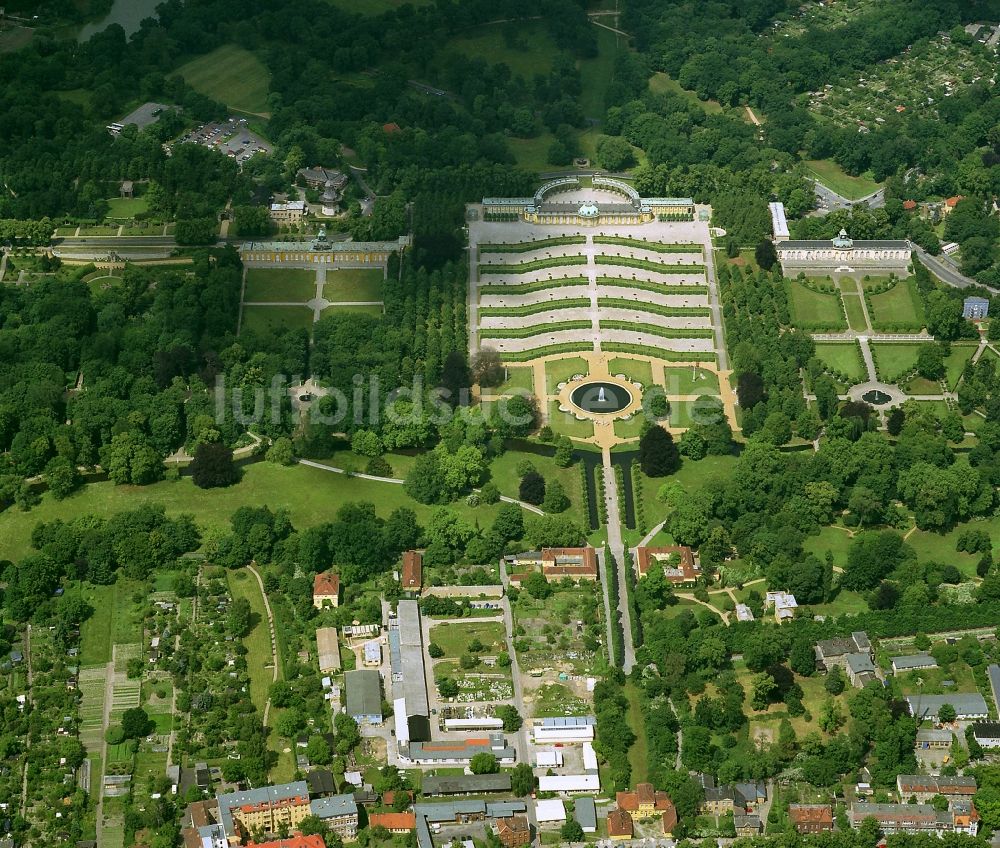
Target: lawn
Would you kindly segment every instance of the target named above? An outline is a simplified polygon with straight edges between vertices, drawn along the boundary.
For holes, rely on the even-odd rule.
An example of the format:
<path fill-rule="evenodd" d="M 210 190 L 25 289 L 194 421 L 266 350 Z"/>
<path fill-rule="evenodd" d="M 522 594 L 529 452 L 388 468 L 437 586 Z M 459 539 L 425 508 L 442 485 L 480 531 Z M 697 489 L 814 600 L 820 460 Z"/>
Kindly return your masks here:
<path fill-rule="evenodd" d="M 329 4 L 350 12 L 365 15 L 378 15 L 398 8 L 405 3 L 417 7 L 431 4 L 432 0 L 326 0 Z"/>
<path fill-rule="evenodd" d="M 143 584 L 122 578 L 114 584 L 106 585 L 81 584 L 68 589 L 68 594 L 78 595 L 92 607 L 94 612 L 81 626 L 80 664 L 84 666 L 107 663 L 112 659 L 112 644 L 138 642 L 141 638 L 141 623 L 132 599 L 134 593 L 142 590 Z"/>
<path fill-rule="evenodd" d="M 507 378 L 500 386 L 483 390 L 497 394 L 508 394 L 523 391 L 534 394 L 534 368 L 529 366 L 511 366 L 506 368 Z"/>
<path fill-rule="evenodd" d="M 638 438 L 642 433 L 643 424 L 645 420 L 643 414 L 633 416 L 630 420 L 616 420 L 614 423 L 614 431 L 616 436 L 621 439 L 629 439 Z"/>
<path fill-rule="evenodd" d="M 280 329 L 300 329 L 311 330 L 313 322 L 313 314 L 311 309 L 305 306 L 248 306 L 244 305 L 243 310 L 242 330 L 255 332 L 264 335 L 269 335 Z"/>
<path fill-rule="evenodd" d="M 977 348 L 976 344 L 958 344 L 952 343 L 951 351 L 945 358 L 946 378 L 949 389 L 955 391 L 963 372 L 965 365 L 974 354 Z"/>
<path fill-rule="evenodd" d="M 675 400 L 671 402 L 671 410 L 669 418 L 669 426 L 673 428 L 689 428 L 696 422 L 695 417 L 699 412 L 697 400 Z"/>
<path fill-rule="evenodd" d="M 631 381 L 638 381 L 645 387 L 651 386 L 653 382 L 652 367 L 649 362 L 642 360 L 619 358 L 609 360 L 608 367 L 612 375 L 624 374 Z"/>
<path fill-rule="evenodd" d="M 834 162 L 830 160 L 806 160 L 804 164 L 808 175 L 818 179 L 828 188 L 844 197 L 854 200 L 868 196 L 880 188 L 881 184 L 866 176 L 855 177 L 847 174 Z"/>
<path fill-rule="evenodd" d="M 925 320 L 923 306 L 913 278 L 897 282 L 888 292 L 870 295 L 872 325 L 874 329 L 893 329 L 900 325 L 917 329 L 922 328 Z"/>
<path fill-rule="evenodd" d="M 481 59 L 492 64 L 503 63 L 509 67 L 513 74 L 522 76 L 529 81 L 537 74 L 547 75 L 553 66 L 553 60 L 562 53 L 541 23 L 531 22 L 513 22 L 508 24 L 487 24 L 466 30 L 469 34 L 451 39 L 446 46 L 474 59 Z"/>
<path fill-rule="evenodd" d="M 640 689 L 632 682 L 625 685 L 624 693 L 629 700 L 629 708 L 627 716 L 628 723 L 636 738 L 628 753 L 629 759 L 632 769 L 632 779 L 636 782 L 645 782 L 648 778 L 648 744 L 645 721 L 645 716 L 642 710 Z"/>
<path fill-rule="evenodd" d="M 568 436 L 572 438 L 589 438 L 594 435 L 593 424 L 590 420 L 579 420 L 572 414 L 559 411 L 557 401 L 551 401 L 549 407 L 549 424 L 555 434 Z"/>
<path fill-rule="evenodd" d="M 665 73 L 657 72 L 649 80 L 649 90 L 656 94 L 669 94 L 680 95 L 699 108 L 707 114 L 718 114 L 724 111 L 721 104 L 713 100 L 701 100 L 695 92 L 685 89 L 676 81 Z"/>
<path fill-rule="evenodd" d="M 517 472 L 517 466 L 526 459 L 548 482 L 559 481 L 571 502 L 571 506 L 565 515 L 576 518 L 582 509 L 581 476 L 577 461 L 567 468 L 559 468 L 550 456 L 513 450 L 508 450 L 493 459 L 490 465 L 490 479 L 498 488 L 503 495 L 516 498 L 518 494 L 520 476 Z"/>
<path fill-rule="evenodd" d="M 707 486 L 724 482 L 732 473 L 736 460 L 735 456 L 708 456 L 698 461 L 684 460 L 679 471 L 668 478 L 652 478 L 642 474 L 640 478 L 642 495 L 646 509 L 647 523 L 654 527 L 663 518 L 661 505 L 656 499 L 656 492 L 667 482 L 677 482 L 688 492 Z"/>
<path fill-rule="evenodd" d="M 600 27 L 597 31 L 597 43 L 598 53 L 596 57 L 579 61 L 578 66 L 580 72 L 582 92 L 578 99 L 585 117 L 601 119 L 606 111 L 606 94 L 608 86 L 613 77 L 614 62 L 618 52 L 626 47 L 623 37 Z"/>
<path fill-rule="evenodd" d="M 197 57 L 178 68 L 176 72 L 195 90 L 236 110 L 265 117 L 270 117 L 268 100 L 270 77 L 269 71 L 255 55 L 236 45 L 226 44 L 207 54 Z"/>
<path fill-rule="evenodd" d="M 558 390 L 558 383 L 567 381 L 576 374 L 588 374 L 589 368 L 587 361 L 580 357 L 569 357 L 545 362 L 546 380 L 546 389 L 549 394 L 556 394 Z"/>
<path fill-rule="evenodd" d="M 873 343 L 871 346 L 876 367 L 880 379 L 887 381 L 896 379 L 915 368 L 920 345 L 909 343 Z"/>
<path fill-rule="evenodd" d="M 861 332 L 865 332 L 868 328 L 864 312 L 863 304 L 860 296 L 853 294 L 845 294 L 842 298 L 845 308 L 850 329 Z"/>
<path fill-rule="evenodd" d="M 421 505 L 411 499 L 400 485 L 348 477 L 301 465 L 285 467 L 263 462 L 244 466 L 242 481 L 225 489 L 198 489 L 188 477 L 177 481 L 165 481 L 142 487 L 115 485 L 109 482 L 90 483 L 63 501 L 55 501 L 49 494 L 43 495 L 40 505 L 27 512 L 9 509 L 0 514 L 0 559 L 19 560 L 31 552 L 30 537 L 35 524 L 60 518 L 69 522 L 82 515 L 98 514 L 104 517 L 147 504 L 162 504 L 168 515 L 194 514 L 200 528 L 209 534 L 229 531 L 231 514 L 239 507 L 268 505 L 272 510 L 287 509 L 296 528 L 301 529 L 327 522 L 340 506 L 350 501 L 367 501 L 375 504 L 379 515 L 386 517 L 396 507 L 405 506 L 413 509 L 423 524 L 437 507 Z M 489 526 L 497 511 L 497 506 L 470 507 L 460 500 L 448 508 L 471 523 Z M 119 641 L 138 641 L 135 636 Z"/>
<path fill-rule="evenodd" d="M 788 281 L 789 289 L 791 320 L 793 325 L 805 329 L 819 328 L 828 329 L 832 328 L 845 329 L 846 324 L 841 307 L 839 294 L 828 294 L 815 291 L 795 280 Z"/>
<path fill-rule="evenodd" d="M 378 304 L 352 305 L 346 305 L 334 304 L 323 309 L 320 317 L 338 312 L 341 313 L 366 314 L 378 317 L 382 315 L 383 311 L 383 307 Z"/>
<path fill-rule="evenodd" d="M 482 621 L 465 623 L 450 622 L 433 626 L 430 631 L 430 641 L 435 643 L 444 650 L 444 657 L 457 659 L 466 652 L 469 643 L 477 638 L 485 647 L 481 653 L 495 655 L 505 650 L 505 635 L 503 623 L 493 621 Z"/>
<path fill-rule="evenodd" d="M 685 365 L 673 367 L 664 367 L 664 384 L 668 395 L 716 395 L 720 391 L 718 379 L 715 373 L 701 368 L 696 365 Z"/>
<path fill-rule="evenodd" d="M 362 269 L 340 269 L 333 271 L 327 271 L 326 281 L 323 287 L 323 297 L 327 300 L 333 302 L 360 302 L 381 301 L 384 276 L 382 270 Z"/>
<path fill-rule="evenodd" d="M 286 268 L 280 269 L 268 269 L 252 268 L 247 270 L 244 294 L 244 302 L 300 302 L 304 303 L 314 298 L 316 293 L 316 271 Z"/>
<path fill-rule="evenodd" d="M 816 356 L 833 371 L 846 375 L 856 382 L 862 382 L 867 376 L 861 355 L 856 342 L 848 343 L 816 343 Z"/>
<path fill-rule="evenodd" d="M 146 197 L 126 198 L 117 197 L 107 199 L 109 209 L 106 218 L 132 218 L 148 211 L 149 207 L 149 202 Z"/>

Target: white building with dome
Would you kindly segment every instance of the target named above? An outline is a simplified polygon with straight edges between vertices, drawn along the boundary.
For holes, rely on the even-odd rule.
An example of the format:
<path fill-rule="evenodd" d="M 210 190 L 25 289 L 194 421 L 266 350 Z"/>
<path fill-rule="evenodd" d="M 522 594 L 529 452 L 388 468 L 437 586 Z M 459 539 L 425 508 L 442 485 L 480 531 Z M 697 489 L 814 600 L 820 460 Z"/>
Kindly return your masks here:
<path fill-rule="evenodd" d="M 912 246 L 908 240 L 853 240 L 845 230 L 841 229 L 840 233 L 831 240 L 778 240 L 775 245 L 779 261 L 786 276 L 793 276 L 801 272 L 811 275 L 863 272 L 894 273 L 900 276 L 908 276 L 911 262 Z"/>

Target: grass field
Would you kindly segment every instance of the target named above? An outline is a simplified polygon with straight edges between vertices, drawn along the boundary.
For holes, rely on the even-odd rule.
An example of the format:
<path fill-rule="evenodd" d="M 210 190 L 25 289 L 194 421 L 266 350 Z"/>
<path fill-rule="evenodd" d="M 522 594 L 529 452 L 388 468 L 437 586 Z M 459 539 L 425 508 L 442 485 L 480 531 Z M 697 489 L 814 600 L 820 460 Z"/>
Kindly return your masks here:
<path fill-rule="evenodd" d="M 276 330 L 286 328 L 311 330 L 313 319 L 312 310 L 304 306 L 243 306 L 242 330 L 256 332 L 262 334 L 270 334 Z"/>
<path fill-rule="evenodd" d="M 347 305 L 335 304 L 322 309 L 321 316 L 338 312 L 347 312 L 369 314 L 375 316 L 379 316 L 383 313 L 383 308 L 380 304 L 360 305 Z"/>
<path fill-rule="evenodd" d="M 552 67 L 554 58 L 561 52 L 541 23 L 525 22 L 513 24 L 487 24 L 469 29 L 465 35 L 452 39 L 447 46 L 471 58 L 480 58 L 490 63 L 505 63 L 514 74 L 523 76 L 526 80 L 532 80 L 535 74 L 548 74 Z"/>
<path fill-rule="evenodd" d="M 816 356 L 833 370 L 847 375 L 859 383 L 867 377 L 860 352 L 856 343 L 816 343 Z"/>
<path fill-rule="evenodd" d="M 584 116 L 599 119 L 603 117 L 606 107 L 606 94 L 608 85 L 613 76 L 614 61 L 618 52 L 626 48 L 625 38 L 600 27 L 597 31 L 598 54 L 595 58 L 578 61 L 578 66 L 581 77 L 582 91 L 579 100 Z"/>
<path fill-rule="evenodd" d="M 680 365 L 675 367 L 665 367 L 664 372 L 664 382 L 668 395 L 716 395 L 720 391 L 718 379 L 716 374 L 693 365 Z"/>
<path fill-rule="evenodd" d="M 645 420 L 643 415 L 639 414 L 628 420 L 616 420 L 613 425 L 615 434 L 618 438 L 627 439 L 638 438 L 642 433 L 642 428 Z"/>
<path fill-rule="evenodd" d="M 557 401 L 551 401 L 549 407 L 549 424 L 555 434 L 578 438 L 588 438 L 594 435 L 593 425 L 591 421 L 578 419 L 572 414 L 559 411 Z"/>
<path fill-rule="evenodd" d="M 648 387 L 653 384 L 652 368 L 650 363 L 642 360 L 615 358 L 608 362 L 609 371 L 612 375 L 625 374 L 630 380 L 639 382 Z"/>
<path fill-rule="evenodd" d="M 122 579 L 111 585 L 84 584 L 69 590 L 83 598 L 95 611 L 81 626 L 80 665 L 89 665 L 107 663 L 112 659 L 112 645 L 116 643 L 129 643 L 141 640 L 141 624 L 131 596 L 143 588 L 141 583 Z"/>
<path fill-rule="evenodd" d="M 953 391 L 956 389 L 963 372 L 965 365 L 974 354 L 977 348 L 976 344 L 952 344 L 950 353 L 945 358 L 946 378 L 949 389 Z"/>
<path fill-rule="evenodd" d="M 923 327 L 924 315 L 923 305 L 916 288 L 915 280 L 910 278 L 899 282 L 888 291 L 870 296 L 872 311 L 871 318 L 874 329 L 903 324 Z"/>
<path fill-rule="evenodd" d="M 177 69 L 177 73 L 194 89 L 236 110 L 269 118 L 268 100 L 270 73 L 257 57 L 248 51 L 235 45 L 228 44 L 188 62 Z"/>
<path fill-rule="evenodd" d="M 716 101 L 710 100 L 701 100 L 695 92 L 685 89 L 667 74 L 661 72 L 655 74 L 650 78 L 649 85 L 650 91 L 656 94 L 672 94 L 679 95 L 685 98 L 708 114 L 718 114 L 724 111 L 722 105 Z"/>
<path fill-rule="evenodd" d="M 243 640 L 247 653 L 247 667 L 250 680 L 250 698 L 262 717 L 269 695 L 269 690 L 273 680 L 274 660 L 264 601 L 259 585 L 251 573 L 246 568 L 227 573 L 228 588 L 234 599 L 242 598 L 247 600 L 252 611 L 253 625 L 249 633 Z M 285 754 L 275 732 L 271 731 L 269 735 L 269 747 L 278 754 L 278 761 L 271 774 L 275 781 L 290 780 L 295 770 L 294 757 L 291 753 Z M 272 708 L 268 721 L 269 726 L 274 727 L 280 711 Z M 280 662 L 277 667 L 278 679 L 282 678 Z"/>
<path fill-rule="evenodd" d="M 149 208 L 149 202 L 146 197 L 128 198 L 115 197 L 107 199 L 109 210 L 106 217 L 111 218 L 131 218 L 141 214 L 147 212 Z"/>
<path fill-rule="evenodd" d="M 534 394 L 534 368 L 526 366 L 520 367 L 512 366 L 507 369 L 507 380 L 496 388 L 485 390 L 497 394 L 512 393 L 518 391 L 525 391 Z"/>
<path fill-rule="evenodd" d="M 482 653 L 495 655 L 505 650 L 504 624 L 493 621 L 463 623 L 452 622 L 436 625 L 430 629 L 430 641 L 435 643 L 443 649 L 445 658 L 457 658 L 467 652 L 469 643 L 477 638 L 484 646 Z"/>
<path fill-rule="evenodd" d="M 865 332 L 868 328 L 865 317 L 863 303 L 861 297 L 855 294 L 842 295 L 842 301 L 844 304 L 848 322 L 850 329 L 860 332 Z"/>
<path fill-rule="evenodd" d="M 854 177 L 847 174 L 833 160 L 806 160 L 804 164 L 808 175 L 818 179 L 828 188 L 846 198 L 856 200 L 871 194 L 880 188 L 881 184 L 866 176 Z"/>
<path fill-rule="evenodd" d="M 526 700 L 530 700 L 533 704 L 532 715 L 536 717 L 550 717 L 571 715 L 578 716 L 587 715 L 593 709 L 591 704 L 579 698 L 565 685 L 558 683 L 548 683 L 526 696 Z"/>
<path fill-rule="evenodd" d="M 384 276 L 382 270 L 356 269 L 339 269 L 335 271 L 327 271 L 326 281 L 323 287 L 323 297 L 327 300 L 333 302 L 368 301 L 380 301 L 382 297 L 382 289 Z"/>
<path fill-rule="evenodd" d="M 546 381 L 546 389 L 549 394 L 556 394 L 558 390 L 558 383 L 568 381 L 574 374 L 589 374 L 589 367 L 587 361 L 579 357 L 571 357 L 566 359 L 552 360 L 545 363 Z"/>
<path fill-rule="evenodd" d="M 816 292 L 797 281 L 791 280 L 789 286 L 791 321 L 796 326 L 807 330 L 818 326 L 846 328 L 846 323 L 841 310 L 839 294 L 831 294 Z"/>
<path fill-rule="evenodd" d="M 30 534 L 37 523 L 62 518 L 65 522 L 87 514 L 107 515 L 149 504 L 162 504 L 168 515 L 194 514 L 200 527 L 211 534 L 228 531 L 231 514 L 241 506 L 267 504 L 272 510 L 280 508 L 289 510 L 291 520 L 298 530 L 327 522 L 340 506 L 351 501 L 367 501 L 375 504 L 379 515 L 386 517 L 397 506 L 413 508 L 421 522 L 427 521 L 435 508 L 418 504 L 407 495 L 401 485 L 352 478 L 300 465 L 285 468 L 268 463 L 257 463 L 244 467 L 242 482 L 224 489 L 198 489 L 189 478 L 157 483 L 145 487 L 117 486 L 108 482 L 91 483 L 60 503 L 46 494 L 39 505 L 28 512 L 7 510 L 0 514 L 0 559 L 20 560 L 31 551 Z M 486 526 L 491 524 L 497 510 L 495 506 L 468 507 L 461 499 L 448 508 L 470 522 Z M 118 641 L 138 641 L 132 638 Z"/>
<path fill-rule="evenodd" d="M 247 270 L 244 297 L 245 302 L 305 302 L 314 298 L 316 290 L 316 272 L 303 269 L 268 269 L 252 268 Z"/>
<path fill-rule="evenodd" d="M 879 377 L 884 380 L 894 379 L 911 370 L 916 366 L 919 344 L 895 343 L 876 343 L 871 345 Z"/>

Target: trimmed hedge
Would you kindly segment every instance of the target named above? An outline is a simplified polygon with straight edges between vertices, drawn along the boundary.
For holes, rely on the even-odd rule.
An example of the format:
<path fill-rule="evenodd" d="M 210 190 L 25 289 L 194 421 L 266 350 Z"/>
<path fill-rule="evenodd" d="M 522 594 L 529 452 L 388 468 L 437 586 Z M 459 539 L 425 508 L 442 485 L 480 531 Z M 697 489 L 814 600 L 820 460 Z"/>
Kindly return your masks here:
<path fill-rule="evenodd" d="M 523 327 L 505 329 L 501 328 L 491 328 L 480 330 L 479 334 L 481 338 L 525 338 L 550 332 L 562 330 L 588 329 L 592 328 L 592 321 L 576 320 L 534 325 Z"/>
<path fill-rule="evenodd" d="M 684 352 L 664 350 L 646 345 L 628 343 L 608 342 L 603 342 L 601 346 L 603 351 L 617 353 L 624 353 L 650 357 L 665 361 L 680 362 L 716 362 L 716 354 L 712 352 Z"/>
<path fill-rule="evenodd" d="M 624 246 L 664 253 L 694 253 L 703 254 L 703 246 L 699 244 L 687 243 L 667 243 L 656 241 L 649 241 L 624 237 L 602 236 L 595 236 L 593 240 L 595 244 L 604 244 Z"/>
<path fill-rule="evenodd" d="M 628 267 L 632 267 L 664 274 L 705 273 L 705 265 L 687 265 L 659 263 L 648 260 L 633 258 L 602 255 L 597 255 L 594 262 L 599 265 L 618 265 Z"/>
<path fill-rule="evenodd" d="M 668 295 L 708 295 L 708 285 L 658 283 L 641 280 L 632 280 L 622 277 L 597 276 L 595 284 L 613 287 L 630 288 L 638 290 L 647 291 Z"/>
<path fill-rule="evenodd" d="M 599 297 L 598 302 L 599 307 L 628 309 L 655 314 L 667 317 L 707 317 L 711 315 L 710 307 L 672 307 L 621 298 Z"/>
<path fill-rule="evenodd" d="M 580 244 L 586 244 L 586 236 L 564 236 L 547 238 L 529 242 L 507 243 L 495 243 L 479 244 L 480 253 L 511 253 L 528 252 L 534 250 L 557 246 Z"/>
<path fill-rule="evenodd" d="M 584 277 L 566 277 L 528 283 L 496 284 L 487 284 L 479 288 L 480 293 L 485 295 L 528 294 L 562 286 L 583 285 L 589 285 L 589 279 Z"/>
<path fill-rule="evenodd" d="M 592 301 L 588 298 L 569 298 L 565 299 L 521 306 L 501 307 L 480 307 L 479 314 L 484 317 L 489 316 L 505 316 L 522 317 L 554 310 L 585 307 L 590 307 Z"/>
<path fill-rule="evenodd" d="M 564 257 L 552 257 L 532 260 L 515 265 L 507 264 L 480 264 L 479 268 L 480 274 L 518 274 L 553 267 L 558 267 L 568 265 L 582 265 L 587 263 L 587 256 L 566 256 Z"/>
<path fill-rule="evenodd" d="M 603 320 L 599 323 L 602 328 L 628 330 L 659 336 L 665 338 L 714 338 L 714 331 L 709 328 L 668 328 L 646 323 L 641 323 L 613 320 Z"/>
<path fill-rule="evenodd" d="M 546 356 L 566 353 L 593 352 L 593 343 L 587 342 L 563 342 L 518 352 L 501 352 L 501 359 L 506 362 L 522 362 Z"/>

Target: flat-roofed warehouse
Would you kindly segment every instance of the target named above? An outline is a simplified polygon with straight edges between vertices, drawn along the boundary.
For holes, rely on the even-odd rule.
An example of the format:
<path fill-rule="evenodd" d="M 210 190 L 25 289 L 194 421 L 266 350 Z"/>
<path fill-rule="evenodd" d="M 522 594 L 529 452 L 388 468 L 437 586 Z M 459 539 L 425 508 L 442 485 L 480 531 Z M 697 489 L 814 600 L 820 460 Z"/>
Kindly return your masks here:
<path fill-rule="evenodd" d="M 402 678 L 402 697 L 405 703 L 405 720 L 407 739 L 398 739 L 403 722 L 397 722 L 397 741 L 429 741 L 431 737 L 430 714 L 426 684 L 424 652 L 422 640 L 420 611 L 416 600 L 402 600 L 398 602 L 397 613 L 399 629 L 400 659 Z"/>
<path fill-rule="evenodd" d="M 426 796 L 443 795 L 455 795 L 509 792 L 512 786 L 510 774 L 472 774 L 470 775 L 428 775 L 423 777 L 421 784 L 421 793 Z"/>

